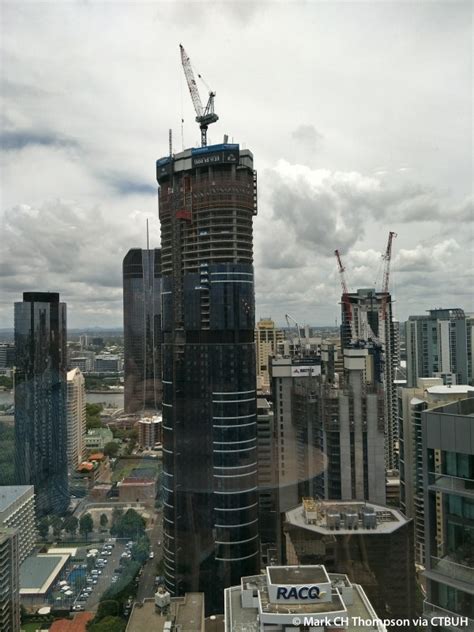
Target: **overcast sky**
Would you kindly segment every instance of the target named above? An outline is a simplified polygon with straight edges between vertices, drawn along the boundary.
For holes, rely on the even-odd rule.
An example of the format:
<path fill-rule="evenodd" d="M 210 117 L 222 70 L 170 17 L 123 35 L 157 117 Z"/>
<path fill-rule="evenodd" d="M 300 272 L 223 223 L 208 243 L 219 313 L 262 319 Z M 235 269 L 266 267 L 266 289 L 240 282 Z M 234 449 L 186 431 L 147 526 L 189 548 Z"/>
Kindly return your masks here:
<path fill-rule="evenodd" d="M 200 136 L 179 58 L 179 42 L 184 45 L 195 67 L 217 93 L 216 110 L 221 120 L 209 129 L 209 143 L 221 142 L 224 133 L 252 151 L 259 177 L 259 213 L 254 222 L 257 316 L 270 316 L 283 325 L 285 312 L 312 325 L 334 324 L 339 312 L 340 287 L 333 250 L 342 250 L 349 288 L 381 286 L 381 256 L 390 229 L 399 234 L 394 243 L 391 290 L 396 301 L 395 316 L 402 320 L 433 307 L 460 307 L 473 312 L 473 184 L 472 85 L 473 4 L 469 2 L 172 2 L 9 2 L 1 1 L 1 177 L 0 254 L 1 279 L 0 328 L 13 326 L 13 304 L 25 290 L 57 290 L 68 304 L 68 326 L 122 326 L 121 266 L 124 254 L 130 247 L 146 247 L 145 220 L 150 219 L 152 245 L 160 245 L 154 160 L 168 153 L 168 128 L 174 128 L 174 151 L 182 150 L 181 117 L 186 147 L 196 145 Z"/>

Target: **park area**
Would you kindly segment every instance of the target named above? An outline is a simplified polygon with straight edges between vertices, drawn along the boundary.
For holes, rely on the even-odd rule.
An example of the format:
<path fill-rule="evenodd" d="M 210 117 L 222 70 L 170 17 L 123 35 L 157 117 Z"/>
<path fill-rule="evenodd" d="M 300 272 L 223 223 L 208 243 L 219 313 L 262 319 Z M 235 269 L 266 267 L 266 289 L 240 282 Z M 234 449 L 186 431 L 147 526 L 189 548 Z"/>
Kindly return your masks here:
<path fill-rule="evenodd" d="M 141 457 L 143 458 L 122 458 L 118 460 L 114 467 L 112 475 L 112 482 L 115 483 L 127 478 L 150 479 L 155 479 L 161 474 L 162 466 L 161 460 Z"/>

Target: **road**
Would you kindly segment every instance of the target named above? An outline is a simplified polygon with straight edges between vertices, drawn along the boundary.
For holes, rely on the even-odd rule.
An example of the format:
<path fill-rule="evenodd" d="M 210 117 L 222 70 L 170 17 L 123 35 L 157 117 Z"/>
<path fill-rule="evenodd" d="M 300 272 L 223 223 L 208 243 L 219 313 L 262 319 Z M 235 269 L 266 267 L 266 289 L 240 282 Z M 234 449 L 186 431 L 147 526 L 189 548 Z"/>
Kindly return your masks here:
<path fill-rule="evenodd" d="M 150 550 L 154 552 L 154 559 L 147 561 L 143 567 L 137 592 L 136 601 L 143 601 L 143 599 L 153 597 L 156 590 L 154 582 L 157 574 L 156 570 L 157 564 L 161 559 L 162 555 L 163 536 L 162 525 L 162 513 L 155 514 L 155 523 L 151 530 L 147 530 L 147 535 L 149 536 L 151 545 Z M 156 544 L 161 541 L 160 545 Z"/>

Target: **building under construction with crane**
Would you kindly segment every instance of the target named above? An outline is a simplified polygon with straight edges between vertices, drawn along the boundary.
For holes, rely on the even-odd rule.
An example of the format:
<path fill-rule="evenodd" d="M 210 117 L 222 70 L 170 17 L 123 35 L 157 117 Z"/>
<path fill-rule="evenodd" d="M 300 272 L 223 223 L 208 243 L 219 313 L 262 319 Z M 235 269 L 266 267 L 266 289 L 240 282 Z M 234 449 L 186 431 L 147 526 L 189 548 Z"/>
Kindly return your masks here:
<path fill-rule="evenodd" d="M 202 107 L 189 59 L 181 46 L 181 58 L 201 131 L 202 146 L 169 155 L 157 161 L 162 250 L 163 423 L 164 560 L 166 586 L 173 595 L 202 591 L 206 596 L 206 608 L 209 613 L 222 611 L 223 588 L 240 583 L 240 577 L 258 573 L 259 556 L 256 438 L 256 374 L 254 336 L 255 322 L 252 223 L 257 211 L 257 186 L 252 153 L 234 144 L 207 145 L 207 126 L 218 119 L 213 110 L 214 93 L 210 93 L 208 106 Z"/>
<path fill-rule="evenodd" d="M 393 238 L 397 235 L 390 231 L 386 248 L 382 258 L 384 263 L 382 291 L 377 291 L 373 288 L 359 289 L 355 292 L 349 292 L 345 277 L 345 271 L 339 251 L 335 251 L 340 275 L 342 291 L 341 306 L 341 348 L 346 349 L 363 344 L 367 344 L 372 359 L 375 380 L 384 385 L 385 397 L 385 424 L 386 442 L 385 449 L 387 470 L 398 467 L 398 426 L 396 390 L 394 386 L 395 373 L 399 362 L 399 340 L 392 314 L 392 299 L 389 290 L 390 268 Z"/>

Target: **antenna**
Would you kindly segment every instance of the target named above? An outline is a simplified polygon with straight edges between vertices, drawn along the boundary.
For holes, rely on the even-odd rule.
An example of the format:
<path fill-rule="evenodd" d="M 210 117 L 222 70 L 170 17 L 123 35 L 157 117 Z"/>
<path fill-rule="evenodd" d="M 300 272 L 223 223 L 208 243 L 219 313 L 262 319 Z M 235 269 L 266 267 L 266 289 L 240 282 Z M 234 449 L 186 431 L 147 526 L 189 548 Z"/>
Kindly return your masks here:
<path fill-rule="evenodd" d="M 170 127 L 169 132 L 169 155 L 171 158 L 173 154 L 172 149 L 172 130 Z"/>
<path fill-rule="evenodd" d="M 146 222 L 146 227 L 147 245 L 147 250 L 149 250 L 149 221 L 147 217 Z"/>

